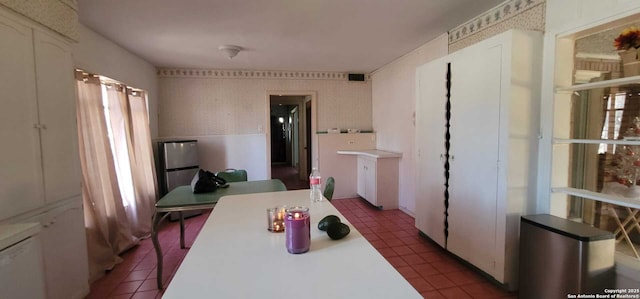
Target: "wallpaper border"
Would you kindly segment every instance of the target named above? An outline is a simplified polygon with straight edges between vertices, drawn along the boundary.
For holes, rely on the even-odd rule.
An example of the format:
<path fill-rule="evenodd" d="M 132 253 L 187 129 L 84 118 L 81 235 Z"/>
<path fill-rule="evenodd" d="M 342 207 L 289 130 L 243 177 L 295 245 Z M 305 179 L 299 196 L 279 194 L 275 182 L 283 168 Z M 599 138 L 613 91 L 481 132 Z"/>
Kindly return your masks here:
<path fill-rule="evenodd" d="M 496 27 L 500 24 L 510 20 L 515 17 L 521 15 L 521 14 L 546 3 L 546 0 L 509 0 L 475 17 L 463 24 L 454 28 L 449 31 L 449 45 L 453 45 L 490 28 Z M 542 15 L 540 24 L 534 24 L 531 28 L 527 28 L 533 30 L 544 31 L 544 15 Z"/>
<path fill-rule="evenodd" d="M 285 71 L 263 70 L 235 70 L 213 69 L 200 69 L 178 68 L 160 68 L 156 70 L 159 77 L 187 77 L 218 78 L 241 79 L 268 79 L 321 80 L 333 80 L 348 81 L 348 77 L 349 73 L 339 72 L 323 72 L 301 71 Z M 370 81 L 370 74 L 365 74 L 365 81 Z"/>

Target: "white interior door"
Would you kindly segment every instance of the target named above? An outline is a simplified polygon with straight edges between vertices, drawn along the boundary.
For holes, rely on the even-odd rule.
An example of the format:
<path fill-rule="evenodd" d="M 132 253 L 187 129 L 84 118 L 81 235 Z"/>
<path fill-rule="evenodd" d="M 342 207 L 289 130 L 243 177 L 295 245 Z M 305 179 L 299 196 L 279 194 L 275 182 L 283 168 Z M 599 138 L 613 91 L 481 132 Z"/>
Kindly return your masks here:
<path fill-rule="evenodd" d="M 451 121 L 451 153 L 449 227 L 448 250 L 490 274 L 494 272 L 496 232 L 496 214 L 498 171 L 500 111 L 501 46 L 488 48 L 472 48 L 452 62 Z"/>
<path fill-rule="evenodd" d="M 447 61 L 445 57 L 428 63 L 418 68 L 417 73 L 416 133 L 417 153 L 416 210 L 415 215 L 416 227 L 434 241 L 444 247 L 445 236 L 444 231 L 444 203 L 445 179 L 444 175 L 445 133 L 446 74 L 447 70 Z"/>

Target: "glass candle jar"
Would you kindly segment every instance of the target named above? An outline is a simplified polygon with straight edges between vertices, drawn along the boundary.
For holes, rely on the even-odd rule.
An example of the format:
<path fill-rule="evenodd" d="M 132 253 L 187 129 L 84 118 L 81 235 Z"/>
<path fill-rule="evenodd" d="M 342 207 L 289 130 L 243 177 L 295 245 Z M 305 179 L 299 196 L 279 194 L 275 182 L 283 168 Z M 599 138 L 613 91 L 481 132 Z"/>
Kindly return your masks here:
<path fill-rule="evenodd" d="M 286 210 L 284 221 L 286 240 L 286 248 L 289 253 L 297 254 L 307 252 L 310 247 L 310 218 L 309 209 L 306 207 L 291 207 Z"/>
<path fill-rule="evenodd" d="M 267 208 L 267 216 L 268 230 L 272 232 L 280 232 L 284 231 L 284 217 L 286 209 L 284 206 L 277 206 L 279 207 Z"/>

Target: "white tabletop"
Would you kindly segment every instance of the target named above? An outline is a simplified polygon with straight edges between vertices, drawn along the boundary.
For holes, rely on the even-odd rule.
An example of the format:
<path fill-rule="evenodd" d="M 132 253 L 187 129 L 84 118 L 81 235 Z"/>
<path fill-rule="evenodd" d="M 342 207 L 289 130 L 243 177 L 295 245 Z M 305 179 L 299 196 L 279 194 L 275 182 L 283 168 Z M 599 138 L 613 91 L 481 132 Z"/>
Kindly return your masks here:
<path fill-rule="evenodd" d="M 309 190 L 290 191 L 224 196 L 217 204 L 168 287 L 163 298 L 423 298 L 328 201 L 317 203 L 309 202 Z M 311 246 L 309 252 L 302 254 L 291 254 L 285 249 L 285 233 L 272 233 L 267 230 L 266 209 L 279 205 L 300 205 L 309 207 L 311 218 Z M 342 240 L 331 240 L 324 232 L 317 229 L 318 221 L 329 214 L 336 215 L 351 227 L 351 233 Z"/>

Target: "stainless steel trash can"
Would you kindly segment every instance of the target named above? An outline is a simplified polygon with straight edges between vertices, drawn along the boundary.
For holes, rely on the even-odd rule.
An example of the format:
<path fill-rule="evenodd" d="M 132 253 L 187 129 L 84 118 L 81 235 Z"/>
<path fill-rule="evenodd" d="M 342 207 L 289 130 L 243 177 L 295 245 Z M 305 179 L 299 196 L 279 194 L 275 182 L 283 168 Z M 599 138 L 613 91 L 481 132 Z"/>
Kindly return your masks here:
<path fill-rule="evenodd" d="M 523 299 L 532 298 L 568 298 L 572 295 L 589 294 L 604 294 L 604 288 L 615 288 L 615 274 L 614 263 L 615 241 L 612 233 L 583 224 L 554 216 L 545 214 L 525 216 L 521 217 L 519 271 L 519 298 Z"/>

